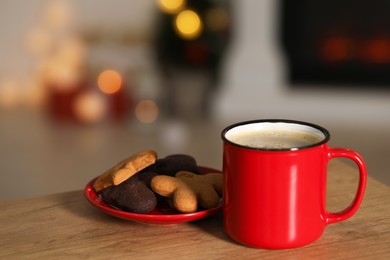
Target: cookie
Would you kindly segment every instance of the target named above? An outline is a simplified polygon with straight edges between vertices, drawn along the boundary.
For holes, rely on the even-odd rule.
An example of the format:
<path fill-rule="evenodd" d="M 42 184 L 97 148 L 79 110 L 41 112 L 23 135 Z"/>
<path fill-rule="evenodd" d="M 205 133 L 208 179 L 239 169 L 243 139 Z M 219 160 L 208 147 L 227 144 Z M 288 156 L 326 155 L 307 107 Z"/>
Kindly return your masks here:
<path fill-rule="evenodd" d="M 127 212 L 138 213 L 148 213 L 156 207 L 157 203 L 157 199 L 155 194 L 150 188 L 150 182 L 153 177 L 157 176 L 157 174 L 152 172 L 139 172 L 133 176 L 117 186 L 113 185 L 100 191 L 99 195 L 103 201 L 112 206 L 119 209 Z"/>
<path fill-rule="evenodd" d="M 220 197 L 222 197 L 223 185 L 223 178 L 221 173 L 210 173 L 203 175 L 199 175 L 186 171 L 179 171 L 174 177 L 160 175 L 151 179 L 151 187 L 153 191 L 162 196 L 173 199 L 172 200 L 174 208 L 183 213 L 189 213 L 197 211 L 199 206 L 205 209 L 209 209 L 218 206 Z"/>
<path fill-rule="evenodd" d="M 176 173 L 180 171 L 189 171 L 198 174 L 200 173 L 196 160 L 192 156 L 184 154 L 173 154 L 157 160 L 156 163 L 147 168 L 146 170 L 151 170 L 161 175 L 164 175 L 175 176 Z"/>
<path fill-rule="evenodd" d="M 157 159 L 157 152 L 150 150 L 146 150 L 137 153 L 122 161 L 121 161 L 111 168 L 106 171 L 97 178 L 93 184 L 93 187 L 95 190 L 97 192 L 113 185 L 118 185 L 126 180 L 138 172 L 155 163 Z"/>

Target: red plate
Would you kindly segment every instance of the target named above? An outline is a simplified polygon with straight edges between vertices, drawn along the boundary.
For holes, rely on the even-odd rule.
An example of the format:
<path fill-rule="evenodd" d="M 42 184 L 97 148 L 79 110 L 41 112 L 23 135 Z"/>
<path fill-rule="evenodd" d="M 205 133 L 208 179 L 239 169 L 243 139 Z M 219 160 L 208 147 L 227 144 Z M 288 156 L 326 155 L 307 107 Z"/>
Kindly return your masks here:
<path fill-rule="evenodd" d="M 104 212 L 108 214 L 121 219 L 128 220 L 145 223 L 154 224 L 174 224 L 187 222 L 204 218 L 211 216 L 220 211 L 222 207 L 222 202 L 216 207 L 211 209 L 199 211 L 191 213 L 182 214 L 172 209 L 164 203 L 159 203 L 155 209 L 148 213 L 144 214 L 140 214 L 122 211 L 114 208 L 110 206 L 101 200 L 93 188 L 92 185 L 95 179 L 93 179 L 85 186 L 84 190 L 84 194 L 86 198 L 91 204 L 99 209 Z M 221 172 L 221 171 L 206 167 L 199 166 L 201 174 L 204 174 L 214 172 Z"/>

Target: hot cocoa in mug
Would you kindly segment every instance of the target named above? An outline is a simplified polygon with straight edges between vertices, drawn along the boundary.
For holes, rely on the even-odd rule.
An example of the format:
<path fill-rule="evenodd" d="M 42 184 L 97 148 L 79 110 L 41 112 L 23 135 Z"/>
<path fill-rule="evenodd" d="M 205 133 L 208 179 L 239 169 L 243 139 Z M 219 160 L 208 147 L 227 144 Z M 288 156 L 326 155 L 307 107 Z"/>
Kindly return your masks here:
<path fill-rule="evenodd" d="M 238 126 L 227 133 L 225 137 L 232 142 L 240 145 L 254 148 L 269 149 L 293 149 L 312 145 L 321 141 L 325 138 L 323 133 L 314 128 L 295 124 L 290 125 L 287 129 L 284 123 L 280 122 L 270 123 L 265 122 L 261 124 L 249 124 Z"/>
<path fill-rule="evenodd" d="M 224 196 L 223 203 L 224 225 L 225 231 L 233 240 L 248 246 L 261 248 L 276 249 L 294 248 L 308 244 L 318 239 L 322 234 L 327 225 L 345 220 L 355 214 L 361 203 L 365 189 L 367 175 L 365 163 L 360 155 L 351 149 L 341 148 L 333 148 L 328 146 L 330 135 L 326 129 L 320 126 L 305 122 L 281 119 L 268 119 L 242 122 L 227 127 L 222 131 L 223 150 Z M 355 198 L 347 208 L 339 212 L 328 212 L 326 208 L 326 190 L 327 164 L 331 158 L 342 157 L 353 160 L 359 168 L 359 183 Z"/>

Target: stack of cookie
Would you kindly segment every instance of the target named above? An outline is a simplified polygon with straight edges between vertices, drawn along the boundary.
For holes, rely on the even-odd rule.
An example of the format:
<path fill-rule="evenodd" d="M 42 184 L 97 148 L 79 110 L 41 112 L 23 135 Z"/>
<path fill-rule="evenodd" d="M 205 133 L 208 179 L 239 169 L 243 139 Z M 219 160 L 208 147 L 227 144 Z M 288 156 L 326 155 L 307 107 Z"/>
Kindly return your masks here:
<path fill-rule="evenodd" d="M 161 159 L 157 159 L 157 152 L 149 150 L 139 152 L 120 162 L 105 172 L 97 178 L 93 184 L 93 187 L 103 201 L 114 207 L 124 211 L 136 213 L 147 213 L 151 211 L 156 207 L 159 200 L 164 199 L 168 199 L 173 208 L 183 213 L 187 213 L 194 212 L 200 209 L 209 209 L 218 206 L 219 201 L 222 196 L 222 173 L 209 173 L 201 175 L 195 159 L 189 155 L 181 154 L 171 155 Z"/>

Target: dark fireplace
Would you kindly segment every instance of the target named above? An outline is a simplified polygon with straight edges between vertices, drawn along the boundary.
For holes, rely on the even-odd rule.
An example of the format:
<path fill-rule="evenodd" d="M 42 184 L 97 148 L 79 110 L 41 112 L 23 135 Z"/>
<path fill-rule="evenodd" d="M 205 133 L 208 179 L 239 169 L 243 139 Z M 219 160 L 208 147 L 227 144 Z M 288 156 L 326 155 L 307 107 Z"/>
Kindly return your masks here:
<path fill-rule="evenodd" d="M 287 62 L 288 70 L 288 80 L 292 86 L 309 84 L 343 86 L 365 86 L 385 88 L 390 89 L 390 0 L 280 0 L 279 4 L 280 16 L 280 39 Z"/>

